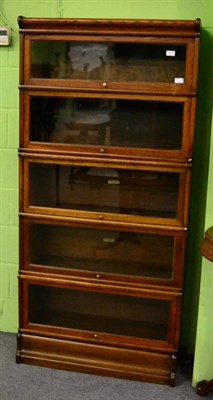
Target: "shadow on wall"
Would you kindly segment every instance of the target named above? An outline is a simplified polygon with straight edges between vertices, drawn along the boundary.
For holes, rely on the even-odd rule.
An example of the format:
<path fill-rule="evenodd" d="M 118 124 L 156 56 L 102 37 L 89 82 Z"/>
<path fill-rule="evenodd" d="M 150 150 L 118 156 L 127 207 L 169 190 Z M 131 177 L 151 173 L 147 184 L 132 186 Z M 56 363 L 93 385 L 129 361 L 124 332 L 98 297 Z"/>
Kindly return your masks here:
<path fill-rule="evenodd" d="M 188 353 L 194 354 L 196 332 L 200 282 L 201 268 L 201 262 L 200 245 L 203 239 L 204 231 L 206 204 L 206 200 L 208 177 L 210 143 L 211 137 L 212 110 L 213 102 L 213 84 L 211 68 L 213 64 L 213 52 L 209 50 L 213 48 L 213 37 L 206 29 L 201 29 L 201 42 L 199 72 L 196 121 L 194 153 L 192 186 L 190 210 L 190 216 L 188 245 L 183 303 L 183 311 L 181 335 L 181 346 L 186 347 Z"/>

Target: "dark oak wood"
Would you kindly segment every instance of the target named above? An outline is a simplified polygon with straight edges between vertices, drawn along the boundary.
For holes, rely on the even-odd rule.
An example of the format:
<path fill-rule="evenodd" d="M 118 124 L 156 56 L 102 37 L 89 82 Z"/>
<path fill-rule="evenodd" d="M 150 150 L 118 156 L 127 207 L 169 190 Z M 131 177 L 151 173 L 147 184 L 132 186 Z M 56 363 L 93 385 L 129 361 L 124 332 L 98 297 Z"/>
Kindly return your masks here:
<path fill-rule="evenodd" d="M 175 95 L 180 94 L 195 94 L 197 85 L 197 62 L 199 43 L 199 33 L 200 21 L 185 21 L 141 20 L 104 20 L 42 19 L 19 18 L 21 36 L 25 34 L 24 48 L 22 49 L 24 73 L 20 76 L 24 79 L 20 81 L 22 89 L 36 87 L 55 87 L 85 92 L 86 88 L 89 92 L 116 93 L 155 93 Z M 69 75 L 65 78 L 61 72 L 57 78 L 55 71 L 58 71 L 58 61 L 60 54 L 57 49 L 55 62 L 54 74 L 48 75 L 49 65 L 47 59 L 35 68 L 33 57 L 33 46 L 42 46 L 37 52 L 43 54 L 43 42 L 55 44 L 58 49 L 57 43 L 63 43 L 72 44 L 73 42 L 85 45 L 93 43 L 111 47 L 114 42 L 118 45 L 143 48 L 149 46 L 154 47 L 147 59 L 143 59 L 143 63 L 134 65 L 134 75 L 138 75 L 136 79 L 129 76 L 128 69 L 132 69 L 126 57 L 123 64 L 118 63 L 118 69 L 112 63 L 110 67 L 110 74 L 108 78 L 106 73 L 98 78 L 98 72 L 105 70 L 101 66 L 95 69 L 95 73 L 92 79 L 88 79 L 83 70 L 79 76 L 72 79 Z M 179 64 L 173 77 L 182 77 L 178 85 L 173 80 L 168 83 L 167 79 L 173 68 L 173 57 L 169 56 L 170 62 L 165 63 L 162 69 L 162 62 L 157 61 L 153 70 L 153 57 L 156 45 L 158 49 L 163 48 L 166 53 L 165 45 L 174 51 L 174 48 L 185 49 L 186 53 L 181 61 L 182 69 Z M 129 51 L 128 47 L 122 51 L 126 55 Z M 165 65 L 169 67 L 165 74 Z M 47 51 L 50 58 L 52 53 Z M 151 74 L 147 73 L 152 68 Z M 137 55 L 141 52 L 136 50 Z M 67 57 L 68 53 L 62 58 Z"/>
<path fill-rule="evenodd" d="M 21 147 L 28 148 L 33 152 L 44 151 L 50 153 L 66 154 L 70 151 L 79 157 L 84 153 L 92 158 L 100 156 L 100 160 L 104 160 L 104 157 L 119 158 L 122 163 L 125 158 L 137 159 L 156 158 L 171 159 L 183 162 L 184 158 L 189 163 L 193 155 L 194 120 L 195 106 L 195 99 L 184 96 L 171 97 L 167 95 L 161 97 L 154 95 L 149 96 L 148 100 L 146 95 L 136 95 L 135 93 L 118 95 L 112 94 L 104 96 L 104 100 L 112 103 L 117 100 L 122 104 L 131 105 L 133 103 L 132 111 L 128 111 L 128 107 L 109 123 L 90 126 L 83 124 L 72 123 L 72 125 L 65 122 L 63 127 L 59 133 L 54 131 L 53 119 L 55 114 L 59 108 L 52 102 L 58 102 L 60 108 L 62 99 L 64 100 L 65 104 L 71 101 L 77 103 L 83 101 L 89 104 L 91 101 L 100 103 L 103 99 L 103 94 L 99 93 L 92 93 L 85 95 L 84 93 L 59 91 L 54 92 L 54 88 L 51 90 L 38 90 L 34 91 L 23 90 L 21 93 L 21 110 L 24 109 L 27 114 L 21 129 Z M 117 129 L 121 130 L 127 127 L 129 132 L 138 129 L 137 124 L 142 125 L 141 129 L 138 133 L 138 138 L 145 136 L 148 144 L 139 141 L 128 146 L 128 142 L 131 138 L 129 133 L 124 142 L 117 143 L 110 138 Z M 49 100 L 50 105 L 49 112 L 49 130 L 45 139 L 42 135 L 42 115 L 40 119 L 36 118 L 37 114 L 41 115 L 42 103 L 46 104 Z M 89 130 L 94 136 L 93 141 L 90 142 L 85 136 L 85 130 Z M 157 128 L 159 132 L 159 139 L 158 143 L 154 143 L 154 133 Z M 176 128 L 171 141 L 171 133 L 170 128 L 171 124 L 177 124 Z M 34 119 L 30 112 L 31 104 L 35 101 L 34 114 Z M 102 143 L 99 143 L 95 136 L 101 135 L 103 136 Z M 134 113 L 134 106 L 138 106 L 141 103 L 141 109 Z M 155 108 L 159 104 L 159 111 L 155 115 Z M 163 112 L 164 109 L 168 109 L 168 116 Z M 147 111 L 143 112 L 144 106 L 147 107 Z M 153 143 L 150 141 L 153 135 Z M 130 119 L 130 124 L 128 125 L 128 119 Z M 152 107 L 148 107 L 151 103 Z"/>
<path fill-rule="evenodd" d="M 172 363 L 172 356 L 169 354 L 154 353 L 141 350 L 128 349 L 124 350 L 112 344 L 111 346 L 101 346 L 62 339 L 47 338 L 45 335 L 41 336 L 23 332 L 22 339 L 23 350 L 20 359 L 25 363 L 55 368 L 95 374 L 110 376 L 127 379 L 140 380 L 153 383 L 170 384 L 170 371 Z"/>
<path fill-rule="evenodd" d="M 145 284 L 155 288 L 156 283 L 169 289 L 173 290 L 178 287 L 181 289 L 183 285 L 183 270 L 187 232 L 173 231 L 161 227 L 156 229 L 141 225 L 132 229 L 128 226 L 117 223 L 113 226 L 103 222 L 95 227 L 90 223 L 84 221 L 56 219 L 52 220 L 34 216 L 26 216 L 20 218 L 21 235 L 20 242 L 26 245 L 21 246 L 20 261 L 23 270 L 41 274 L 61 275 L 83 280 L 88 279 L 95 282 L 105 283 L 114 282 L 121 284 L 140 286 Z M 127 256 L 126 252 L 127 245 L 129 250 Z"/>
<path fill-rule="evenodd" d="M 197 386 L 197 394 L 201 396 L 203 396 L 213 391 L 213 379 L 209 381 L 203 380 L 197 383 L 196 388 Z"/>
<path fill-rule="evenodd" d="M 65 31 L 69 33 L 79 33 L 82 35 L 88 35 L 88 33 L 93 33 L 98 35 L 105 34 L 109 34 L 109 32 L 114 35 L 125 35 L 126 32 L 128 35 L 137 35 L 146 36 L 150 34 L 152 36 L 156 35 L 157 36 L 161 35 L 170 37 L 173 36 L 182 37 L 180 36 L 188 37 L 199 36 L 200 26 L 200 20 L 198 19 L 190 21 L 191 20 L 143 20 L 103 19 L 62 19 L 28 18 L 19 16 L 18 21 L 21 32 L 32 32 L 39 33 L 43 30 L 53 33 L 61 34 Z"/>
<path fill-rule="evenodd" d="M 177 355 L 180 331 L 181 310 L 188 223 L 195 120 L 200 21 L 142 20 L 40 19 L 19 17 L 20 39 L 20 137 L 19 155 L 20 201 L 19 333 L 17 339 L 17 362 L 165 384 L 175 386 Z"/>

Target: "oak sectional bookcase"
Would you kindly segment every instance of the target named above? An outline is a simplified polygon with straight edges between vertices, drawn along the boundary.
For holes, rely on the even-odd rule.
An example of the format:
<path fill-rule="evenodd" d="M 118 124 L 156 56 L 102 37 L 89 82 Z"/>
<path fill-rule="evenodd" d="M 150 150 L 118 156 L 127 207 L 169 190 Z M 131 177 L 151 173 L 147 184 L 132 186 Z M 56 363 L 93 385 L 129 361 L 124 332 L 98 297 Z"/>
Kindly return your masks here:
<path fill-rule="evenodd" d="M 17 362 L 174 385 L 180 326 L 185 257 L 188 222 L 195 114 L 200 21 L 52 19 L 34 19 L 19 17 L 21 50 L 20 67 L 20 255 L 19 284 L 20 322 L 18 335 Z"/>

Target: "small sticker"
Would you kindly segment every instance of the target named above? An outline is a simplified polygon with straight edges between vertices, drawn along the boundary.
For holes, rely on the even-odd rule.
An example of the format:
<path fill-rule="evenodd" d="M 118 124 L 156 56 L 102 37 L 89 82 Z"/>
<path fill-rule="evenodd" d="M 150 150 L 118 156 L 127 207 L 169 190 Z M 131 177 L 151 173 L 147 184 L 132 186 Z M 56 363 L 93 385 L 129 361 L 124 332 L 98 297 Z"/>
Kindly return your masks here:
<path fill-rule="evenodd" d="M 108 184 L 115 185 L 119 185 L 120 183 L 120 181 L 118 180 L 113 180 L 115 179 L 111 180 L 113 179 L 110 180 L 109 178 L 108 183 Z"/>
<path fill-rule="evenodd" d="M 105 237 L 104 239 L 103 237 L 103 241 L 106 243 L 115 243 L 115 240 L 117 239 L 109 237 Z"/>
<path fill-rule="evenodd" d="M 166 50 L 166 56 L 171 57 L 175 57 L 176 53 L 176 51 L 172 50 Z"/>
<path fill-rule="evenodd" d="M 176 77 L 175 79 L 174 77 L 174 83 L 179 84 L 184 84 L 184 78 L 180 77 Z"/>

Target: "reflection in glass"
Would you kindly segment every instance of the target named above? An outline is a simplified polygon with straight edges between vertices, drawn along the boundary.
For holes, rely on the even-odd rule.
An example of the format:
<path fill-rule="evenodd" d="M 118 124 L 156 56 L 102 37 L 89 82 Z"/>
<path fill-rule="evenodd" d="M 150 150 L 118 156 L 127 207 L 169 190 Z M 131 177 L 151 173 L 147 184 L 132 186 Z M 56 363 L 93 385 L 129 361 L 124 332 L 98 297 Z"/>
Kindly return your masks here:
<path fill-rule="evenodd" d="M 111 146 L 160 149 L 180 149 L 182 144 L 182 135 L 183 103 L 127 100 L 121 100 L 85 98 L 41 97 L 31 97 L 30 104 L 30 140 L 40 142 L 65 143 L 75 145 Z"/>
<path fill-rule="evenodd" d="M 167 341 L 170 309 L 170 302 L 163 300 L 125 296 L 107 293 L 99 293 L 68 289 L 46 287 L 29 285 L 29 322 L 34 323 L 53 326 L 58 326 L 73 329 L 91 331 L 142 338 Z"/>
<path fill-rule="evenodd" d="M 104 230 L 43 224 L 36 224 L 30 224 L 30 263 L 61 268 L 89 271 L 103 273 L 129 275 L 135 276 L 168 279 L 172 279 L 173 267 L 174 237 L 169 236 L 120 231 Z"/>
<path fill-rule="evenodd" d="M 123 43 L 70 42 L 58 41 L 31 41 L 31 76 L 32 78 L 80 80 L 118 82 L 151 82 L 174 83 L 177 78 L 179 78 L 179 83 L 184 83 L 185 75 L 186 51 L 186 46 L 182 45 L 163 44 Z"/>
<path fill-rule="evenodd" d="M 131 216 L 144 216 L 173 218 L 177 218 L 177 208 L 179 185 L 179 174 L 156 171 L 148 171 L 128 170 L 116 168 L 107 168 L 61 165 L 41 163 L 30 163 L 30 196 L 29 201 L 31 206 L 50 207 L 62 209 L 68 209 L 94 212 L 124 214 Z"/>

